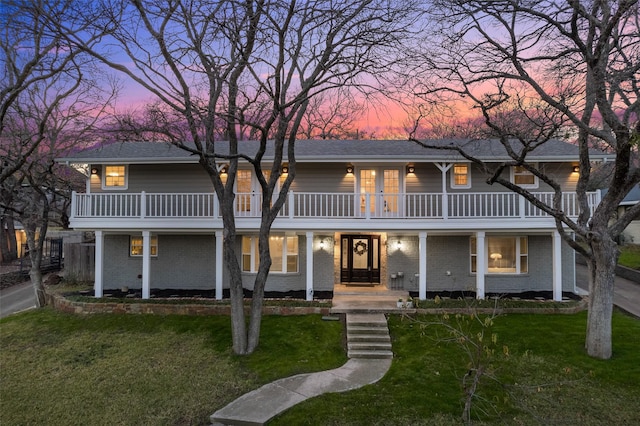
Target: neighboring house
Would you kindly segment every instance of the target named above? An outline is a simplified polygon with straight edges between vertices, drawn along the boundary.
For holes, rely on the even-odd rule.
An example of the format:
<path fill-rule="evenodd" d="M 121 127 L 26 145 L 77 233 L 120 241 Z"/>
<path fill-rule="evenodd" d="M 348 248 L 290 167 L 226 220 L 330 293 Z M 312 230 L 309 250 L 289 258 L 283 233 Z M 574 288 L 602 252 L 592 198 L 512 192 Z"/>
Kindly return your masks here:
<path fill-rule="evenodd" d="M 574 251 L 561 240 L 553 219 L 517 195 L 498 185 L 488 185 L 485 177 L 478 168 L 450 150 L 428 150 L 408 141 L 350 141 L 304 140 L 296 142 L 297 174 L 279 218 L 274 221 L 270 238 L 273 263 L 266 287 L 267 292 L 304 291 L 308 300 L 318 291 L 332 291 L 336 284 L 376 285 L 415 291 L 423 300 L 430 291 L 471 291 L 477 295 L 548 291 L 558 301 L 564 292 L 575 292 Z M 96 232 L 95 296 L 101 297 L 103 289 L 140 288 L 144 299 L 150 296 L 152 289 L 214 289 L 218 299 L 228 287 L 222 253 L 222 222 L 211 182 L 194 155 L 164 143 L 117 143 L 75 154 L 59 161 L 86 167 L 90 172 L 85 193 L 74 194 L 70 222 L 74 229 Z M 260 190 L 251 167 L 244 163 L 238 172 L 236 186 L 237 249 L 247 289 L 253 281 L 258 260 L 257 239 L 261 200 Z M 578 152 L 575 146 L 559 141 L 550 141 L 528 156 L 565 188 L 563 204 L 566 214 L 576 217 L 578 213 L 575 192 Z M 504 172 L 515 183 L 534 191 L 542 200 L 551 201 L 552 189 L 519 166 Z M 504 149 L 496 140 L 465 142 L 465 149 L 482 160 L 499 162 L 508 159 Z M 256 142 L 240 142 L 241 150 L 250 154 L 256 150 Z M 592 208 L 598 203 L 597 192 L 588 195 Z M 594 152 L 593 161 L 603 160 L 606 155 Z M 443 145 L 464 142 L 441 139 Z M 228 144 L 220 141 L 218 148 L 221 153 Z M 267 151 L 264 167 L 268 168 L 269 155 Z"/>
<path fill-rule="evenodd" d="M 622 235 L 621 243 L 627 243 L 640 244 L 640 217 L 634 219 L 626 228 Z M 620 216 L 626 212 L 630 208 L 639 202 L 640 202 L 640 185 L 636 185 L 625 197 L 618 207 L 617 212 Z"/>

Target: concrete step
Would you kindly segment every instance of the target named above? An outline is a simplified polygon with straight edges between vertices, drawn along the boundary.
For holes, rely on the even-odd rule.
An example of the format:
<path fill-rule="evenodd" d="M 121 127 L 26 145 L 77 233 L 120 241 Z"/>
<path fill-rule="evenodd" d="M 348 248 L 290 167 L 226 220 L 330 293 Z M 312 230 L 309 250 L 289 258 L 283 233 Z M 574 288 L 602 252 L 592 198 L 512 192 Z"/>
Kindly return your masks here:
<path fill-rule="evenodd" d="M 390 338 L 389 334 L 369 334 L 351 333 L 347 333 L 347 342 L 366 342 L 368 341 L 373 342 L 390 342 Z"/>
<path fill-rule="evenodd" d="M 346 319 L 347 327 L 347 345 L 349 358 L 384 359 L 392 358 L 393 356 L 386 316 L 382 314 L 348 314 Z"/>
<path fill-rule="evenodd" d="M 390 351 L 392 348 L 391 342 L 373 342 L 367 341 L 369 342 L 348 342 L 348 350 L 351 351 L 367 350 L 372 351 Z"/>
<path fill-rule="evenodd" d="M 347 352 L 349 358 L 372 359 L 388 359 L 393 358 L 393 351 L 383 351 L 357 350 Z"/>
<path fill-rule="evenodd" d="M 386 327 L 372 326 L 361 325 L 361 326 L 347 326 L 347 332 L 359 334 L 388 334 L 388 330 Z"/>

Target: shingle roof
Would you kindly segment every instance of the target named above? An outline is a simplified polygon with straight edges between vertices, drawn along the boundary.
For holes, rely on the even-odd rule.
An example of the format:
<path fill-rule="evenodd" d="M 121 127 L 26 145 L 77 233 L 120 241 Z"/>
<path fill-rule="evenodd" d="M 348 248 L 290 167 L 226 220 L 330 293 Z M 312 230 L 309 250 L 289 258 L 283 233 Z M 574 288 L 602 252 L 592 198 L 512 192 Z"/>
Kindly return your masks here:
<path fill-rule="evenodd" d="M 366 161 L 406 162 L 411 161 L 453 161 L 463 159 L 460 155 L 454 151 L 443 149 L 425 148 L 411 141 L 403 140 L 297 140 L 296 145 L 296 157 L 299 162 Z M 160 142 L 121 142 L 88 149 L 60 159 L 61 162 L 82 163 L 103 163 L 107 162 L 138 163 L 153 162 L 157 163 L 198 162 L 198 156 L 168 143 Z M 440 139 L 426 141 L 426 143 L 443 148 L 456 145 L 462 147 L 471 155 L 480 159 L 490 161 L 502 161 L 508 159 L 506 151 L 498 140 L 468 140 Z M 578 157 L 578 146 L 557 140 L 549 140 L 527 156 L 529 161 L 575 161 Z M 252 155 L 257 151 L 258 145 L 257 141 L 240 141 L 239 145 L 241 153 Z M 228 154 L 228 142 L 216 142 L 216 151 L 221 154 Z M 273 157 L 273 143 L 269 143 L 265 156 L 266 162 Z M 592 151 L 593 159 L 601 159 L 611 156 L 599 151 Z"/>

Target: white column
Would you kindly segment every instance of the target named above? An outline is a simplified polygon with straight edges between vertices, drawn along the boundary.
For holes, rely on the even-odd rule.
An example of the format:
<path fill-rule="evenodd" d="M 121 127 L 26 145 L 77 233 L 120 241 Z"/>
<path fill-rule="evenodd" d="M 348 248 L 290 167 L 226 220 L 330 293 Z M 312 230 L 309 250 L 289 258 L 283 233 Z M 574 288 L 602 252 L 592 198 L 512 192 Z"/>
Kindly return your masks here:
<path fill-rule="evenodd" d="M 94 290 L 94 296 L 98 298 L 103 297 L 103 272 L 104 250 L 104 234 L 102 230 L 95 230 L 95 255 Z"/>
<path fill-rule="evenodd" d="M 419 234 L 419 300 L 426 300 L 427 296 L 427 233 L 422 230 Z"/>
<path fill-rule="evenodd" d="M 485 276 L 487 257 L 485 251 L 485 231 L 480 231 L 476 233 L 476 299 L 484 299 L 485 295 Z"/>
<path fill-rule="evenodd" d="M 150 263 L 151 255 L 150 251 L 151 247 L 150 240 L 150 231 L 146 230 L 142 231 L 143 241 L 142 272 L 142 299 L 150 299 Z"/>
<path fill-rule="evenodd" d="M 306 300 L 309 301 L 313 300 L 313 240 L 314 232 L 306 232 Z"/>
<path fill-rule="evenodd" d="M 217 300 L 221 300 L 223 297 L 223 232 L 219 230 L 215 232 L 215 252 L 216 250 L 215 259 L 215 294 Z"/>
<path fill-rule="evenodd" d="M 553 301 L 562 301 L 562 264 L 561 241 L 561 236 L 557 230 L 552 233 L 553 250 L 552 248 L 553 258 Z"/>

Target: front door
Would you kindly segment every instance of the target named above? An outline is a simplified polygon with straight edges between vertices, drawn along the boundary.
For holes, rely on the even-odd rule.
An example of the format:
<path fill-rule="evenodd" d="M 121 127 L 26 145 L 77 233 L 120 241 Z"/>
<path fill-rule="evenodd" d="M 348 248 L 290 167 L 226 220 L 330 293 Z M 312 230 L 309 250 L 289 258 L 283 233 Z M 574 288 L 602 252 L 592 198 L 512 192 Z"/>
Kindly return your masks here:
<path fill-rule="evenodd" d="M 361 283 L 376 284 L 380 283 L 380 236 L 376 235 L 342 235 L 341 240 L 341 282 L 346 283 Z"/>

